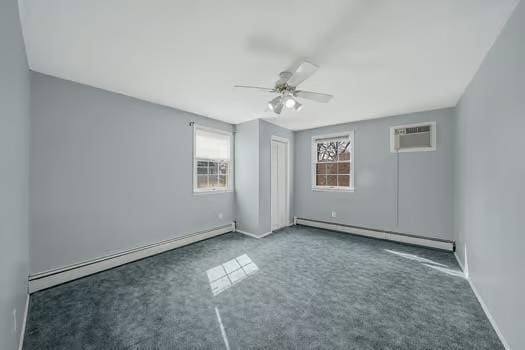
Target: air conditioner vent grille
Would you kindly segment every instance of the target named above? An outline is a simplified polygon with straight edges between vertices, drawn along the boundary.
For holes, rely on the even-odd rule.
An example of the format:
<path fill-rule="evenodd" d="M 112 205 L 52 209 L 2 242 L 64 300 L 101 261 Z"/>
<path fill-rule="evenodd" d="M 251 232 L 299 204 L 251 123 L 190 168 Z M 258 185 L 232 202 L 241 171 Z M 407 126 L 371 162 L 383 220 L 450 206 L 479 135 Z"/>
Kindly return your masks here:
<path fill-rule="evenodd" d="M 416 133 L 426 132 L 430 132 L 430 125 L 428 125 L 419 127 L 406 128 L 406 132 L 407 134 Z"/>

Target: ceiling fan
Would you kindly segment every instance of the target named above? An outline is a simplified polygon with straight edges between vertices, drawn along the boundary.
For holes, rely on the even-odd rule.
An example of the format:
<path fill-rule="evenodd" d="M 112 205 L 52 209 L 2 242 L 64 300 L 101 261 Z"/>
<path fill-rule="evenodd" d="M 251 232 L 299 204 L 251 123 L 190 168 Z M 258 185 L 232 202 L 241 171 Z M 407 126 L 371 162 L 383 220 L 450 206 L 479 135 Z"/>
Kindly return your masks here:
<path fill-rule="evenodd" d="M 297 90 L 297 86 L 316 72 L 319 67 L 316 65 L 306 61 L 303 61 L 295 70 L 294 72 L 285 71 L 280 73 L 274 88 L 268 88 L 252 86 L 238 85 L 233 86 L 236 88 L 244 88 L 279 94 L 268 103 L 268 108 L 276 114 L 281 114 L 281 113 L 285 107 L 297 111 L 301 110 L 303 106 L 296 98 L 302 98 L 318 102 L 327 103 L 334 97 L 332 95 L 301 90 Z"/>

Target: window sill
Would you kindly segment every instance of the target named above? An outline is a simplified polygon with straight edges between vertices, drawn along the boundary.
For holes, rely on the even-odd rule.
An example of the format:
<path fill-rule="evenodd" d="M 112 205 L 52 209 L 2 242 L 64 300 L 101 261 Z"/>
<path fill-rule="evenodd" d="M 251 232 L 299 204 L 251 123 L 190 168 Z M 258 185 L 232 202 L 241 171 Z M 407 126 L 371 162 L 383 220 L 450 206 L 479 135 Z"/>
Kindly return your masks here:
<path fill-rule="evenodd" d="M 331 188 L 315 187 L 312 187 L 312 191 L 319 192 L 355 192 L 355 188 L 339 188 L 335 187 Z"/>
<path fill-rule="evenodd" d="M 205 191 L 193 191 L 193 194 L 196 195 L 203 195 L 214 194 L 218 194 L 233 193 L 233 190 L 207 190 Z"/>

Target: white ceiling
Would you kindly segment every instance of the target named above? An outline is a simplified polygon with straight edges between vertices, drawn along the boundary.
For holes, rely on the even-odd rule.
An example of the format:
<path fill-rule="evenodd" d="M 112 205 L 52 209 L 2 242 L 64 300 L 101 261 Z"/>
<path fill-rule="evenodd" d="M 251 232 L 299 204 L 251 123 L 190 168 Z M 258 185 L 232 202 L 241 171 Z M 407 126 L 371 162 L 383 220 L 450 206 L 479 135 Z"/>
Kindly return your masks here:
<path fill-rule="evenodd" d="M 306 101 L 301 112 L 288 111 L 272 122 L 291 129 L 299 129 L 451 106 L 455 105 L 519 0 L 374 0 L 270 0 L 260 1 L 238 0 L 148 0 L 20 0 L 22 21 L 30 68 L 36 71 L 203 115 L 232 123 L 238 123 L 271 113 L 265 111 L 269 95 L 252 91 L 239 91 L 232 88 L 234 84 L 256 85 L 272 87 L 279 73 L 302 59 L 307 59 L 321 66 L 316 74 L 299 87 L 303 89 L 332 94 L 336 96 L 328 105 Z"/>

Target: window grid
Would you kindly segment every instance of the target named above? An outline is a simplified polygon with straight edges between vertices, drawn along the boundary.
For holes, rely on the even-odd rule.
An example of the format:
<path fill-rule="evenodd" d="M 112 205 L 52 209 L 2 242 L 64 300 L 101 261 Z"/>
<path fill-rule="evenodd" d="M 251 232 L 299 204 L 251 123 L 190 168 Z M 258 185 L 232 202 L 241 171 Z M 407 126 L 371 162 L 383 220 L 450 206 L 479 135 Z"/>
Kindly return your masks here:
<path fill-rule="evenodd" d="M 312 157 L 313 161 L 312 188 L 318 189 L 348 190 L 353 189 L 353 169 L 352 164 L 353 140 L 352 133 L 334 136 L 313 138 L 312 150 L 314 153 Z"/>
<path fill-rule="evenodd" d="M 231 170 L 231 162 L 223 160 L 199 159 L 195 159 L 197 166 L 197 190 L 228 190 Z"/>

